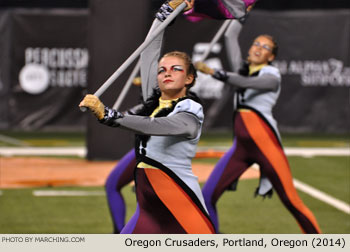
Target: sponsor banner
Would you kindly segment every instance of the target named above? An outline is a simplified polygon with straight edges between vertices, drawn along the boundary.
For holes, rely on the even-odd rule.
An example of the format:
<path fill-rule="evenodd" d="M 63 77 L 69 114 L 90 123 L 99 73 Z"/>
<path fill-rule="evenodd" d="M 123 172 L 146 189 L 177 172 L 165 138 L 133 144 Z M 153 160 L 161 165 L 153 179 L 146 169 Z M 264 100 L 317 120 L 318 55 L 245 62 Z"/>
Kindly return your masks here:
<path fill-rule="evenodd" d="M 54 9 L 46 10 L 42 9 L 28 10 L 15 10 L 11 13 L 12 19 L 12 51 L 13 59 L 11 67 L 11 96 L 9 114 L 11 127 L 28 130 L 58 128 L 66 129 L 83 128 L 85 124 L 85 116 L 78 110 L 78 105 L 87 87 L 87 73 L 89 58 L 87 46 L 87 28 L 88 12 L 84 10 Z"/>
<path fill-rule="evenodd" d="M 274 65 L 280 69 L 282 75 L 300 75 L 300 85 L 304 87 L 350 87 L 350 66 L 345 66 L 343 61 L 338 59 L 332 58 L 322 60 L 275 60 Z"/>

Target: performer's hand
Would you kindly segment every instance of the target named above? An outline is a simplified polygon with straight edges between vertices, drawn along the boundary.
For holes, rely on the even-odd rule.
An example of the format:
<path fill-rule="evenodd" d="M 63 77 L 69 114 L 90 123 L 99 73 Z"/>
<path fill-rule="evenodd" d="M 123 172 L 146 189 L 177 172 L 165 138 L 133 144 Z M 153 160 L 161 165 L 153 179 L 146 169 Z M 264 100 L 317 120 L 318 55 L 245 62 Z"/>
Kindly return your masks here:
<path fill-rule="evenodd" d="M 160 8 L 156 14 L 156 18 L 162 22 L 181 4 L 184 2 L 186 2 L 187 6 L 184 10 L 185 11 L 187 11 L 193 8 L 194 2 L 194 0 L 190 0 L 192 1 L 190 2 L 186 0 L 167 0 Z"/>
<path fill-rule="evenodd" d="M 247 13 L 249 13 L 252 9 L 254 7 L 254 3 L 253 5 L 248 6 L 246 10 Z"/>
<path fill-rule="evenodd" d="M 140 86 L 142 82 L 140 77 L 135 77 L 133 80 L 133 85 L 138 86 Z"/>
<path fill-rule="evenodd" d="M 185 11 L 187 11 L 193 8 L 194 2 L 196 0 L 189 0 L 191 1 L 185 0 L 170 0 L 169 3 L 170 6 L 174 9 L 175 9 L 181 4 L 184 2 L 186 2 L 187 6 L 184 10 Z"/>
<path fill-rule="evenodd" d="M 85 107 L 89 109 L 90 109 L 97 118 L 97 119 L 101 120 L 104 118 L 105 112 L 105 107 L 103 103 L 101 102 L 97 96 L 89 94 L 87 94 L 84 98 L 79 105 L 79 107 Z"/>
<path fill-rule="evenodd" d="M 203 62 L 199 61 L 200 62 L 197 62 L 194 64 L 196 69 L 201 72 L 207 74 L 213 75 L 215 73 L 214 69 L 213 69 L 209 67 Z"/>

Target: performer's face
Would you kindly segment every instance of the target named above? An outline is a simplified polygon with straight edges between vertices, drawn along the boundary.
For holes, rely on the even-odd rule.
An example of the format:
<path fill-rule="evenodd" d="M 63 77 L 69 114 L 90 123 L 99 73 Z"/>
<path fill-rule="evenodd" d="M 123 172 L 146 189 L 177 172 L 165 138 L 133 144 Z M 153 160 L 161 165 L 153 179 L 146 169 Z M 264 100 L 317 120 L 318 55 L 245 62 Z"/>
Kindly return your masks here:
<path fill-rule="evenodd" d="M 187 74 L 187 71 L 185 63 L 183 59 L 173 56 L 163 57 L 159 62 L 158 67 L 158 84 L 160 89 L 162 93 L 162 99 L 171 99 L 180 98 L 186 95 L 186 85 L 191 84 L 193 80 L 193 76 Z"/>
<path fill-rule="evenodd" d="M 275 57 L 272 52 L 274 45 L 273 41 L 272 41 L 268 38 L 264 36 L 258 36 L 254 41 L 248 52 L 248 61 L 251 65 L 255 65 L 266 64 L 273 61 Z"/>

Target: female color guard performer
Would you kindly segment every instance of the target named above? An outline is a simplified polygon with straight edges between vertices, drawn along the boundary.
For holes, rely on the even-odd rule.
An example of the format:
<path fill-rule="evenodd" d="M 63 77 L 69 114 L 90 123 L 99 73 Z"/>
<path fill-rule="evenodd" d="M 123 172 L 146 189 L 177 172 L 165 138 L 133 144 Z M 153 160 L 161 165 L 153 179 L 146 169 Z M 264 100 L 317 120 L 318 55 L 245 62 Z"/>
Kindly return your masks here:
<path fill-rule="evenodd" d="M 162 32 L 145 50 L 141 55 L 141 74 L 143 95 L 148 97 L 147 101 L 138 109 L 136 115 L 126 115 L 104 106 L 102 102 L 95 95 L 86 95 L 79 106 L 89 108 L 101 123 L 114 127 L 119 127 L 133 131 L 137 133 L 135 151 L 137 162 L 135 173 L 136 194 L 138 205 L 136 212 L 120 233 L 191 233 L 195 234 L 204 233 L 210 234 L 216 232 L 207 212 L 197 178 L 192 172 L 191 165 L 200 135 L 203 121 L 203 109 L 197 97 L 189 90 L 195 83 L 196 71 L 189 58 L 185 53 L 175 51 L 165 54 L 158 63 L 163 34 Z M 189 8 L 194 4 L 186 1 Z M 159 20 L 155 20 L 154 25 L 158 25 Z M 161 11 L 160 15 L 168 15 Z M 167 6 L 166 12 L 170 11 Z"/>
<path fill-rule="evenodd" d="M 248 167 L 255 163 L 259 164 L 261 174 L 260 185 L 255 193 L 264 196 L 272 194 L 272 185 L 285 206 L 295 218 L 304 233 L 321 233 L 320 229 L 313 214 L 303 203 L 299 197 L 293 183 L 293 179 L 287 159 L 282 147 L 276 121 L 273 117 L 272 110 L 280 93 L 281 87 L 281 76 L 279 70 L 270 64 L 276 56 L 278 48 L 276 41 L 270 35 L 260 35 L 253 42 L 248 52 L 247 61 L 239 73 L 229 72 L 222 70 L 215 70 L 208 67 L 202 62 L 196 63 L 197 70 L 211 75 L 215 78 L 223 81 L 237 88 L 237 106 L 234 117 L 234 138 L 233 145 L 225 155 L 218 162 L 202 190 L 208 210 L 218 233 L 219 225 L 216 207 L 216 203 L 226 189 L 235 188 L 239 178 Z M 226 45 L 230 62 L 234 69 L 238 69 L 241 64 L 241 56 L 238 41 L 238 35 L 242 26 L 239 21 L 233 20 L 225 33 Z"/>
<path fill-rule="evenodd" d="M 122 158 L 114 168 L 107 178 L 105 186 L 107 200 L 113 223 L 114 233 L 120 233 L 125 224 L 126 207 L 121 190 L 124 186 L 130 183 L 133 179 L 133 173 L 136 162 L 135 150 L 131 150 L 124 156 Z M 246 12 L 245 8 L 253 4 L 257 0 L 224 0 L 221 2 L 214 2 L 206 0 L 196 0 L 194 3 L 193 8 L 186 12 L 187 18 L 196 20 L 207 17 L 221 19 L 232 18 L 244 16 Z M 163 11 L 158 12 L 158 18 L 162 19 L 166 18 L 166 13 Z M 168 1 L 170 5 L 176 4 L 177 0 L 173 1 Z M 126 113 L 134 114 L 134 111 L 129 111 Z M 165 4 L 162 9 L 167 8 Z M 145 100 L 148 98 L 144 96 Z"/>

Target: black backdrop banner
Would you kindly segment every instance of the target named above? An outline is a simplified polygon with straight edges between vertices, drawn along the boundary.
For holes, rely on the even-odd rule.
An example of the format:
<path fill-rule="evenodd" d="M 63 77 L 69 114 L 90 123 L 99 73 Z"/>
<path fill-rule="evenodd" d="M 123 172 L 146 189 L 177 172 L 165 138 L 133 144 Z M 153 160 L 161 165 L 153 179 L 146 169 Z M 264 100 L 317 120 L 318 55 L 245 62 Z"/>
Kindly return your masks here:
<path fill-rule="evenodd" d="M 12 33 L 11 38 L 11 76 L 9 110 L 9 125 L 12 129 L 17 128 L 26 130 L 43 129 L 71 129 L 78 128 L 82 129 L 85 125 L 85 116 L 78 110 L 78 104 L 87 86 L 87 73 L 89 56 L 87 48 L 87 32 L 88 10 L 52 9 L 38 9 L 32 10 L 16 9 L 10 12 Z"/>
<path fill-rule="evenodd" d="M 8 128 L 9 123 L 8 114 L 9 91 L 10 75 L 9 77 L 10 69 L 10 54 L 9 56 L 11 39 L 10 38 L 10 29 L 9 22 L 10 16 L 8 12 L 0 11 L 0 32 L 1 36 L 0 43 L 0 129 L 4 128 Z"/>

